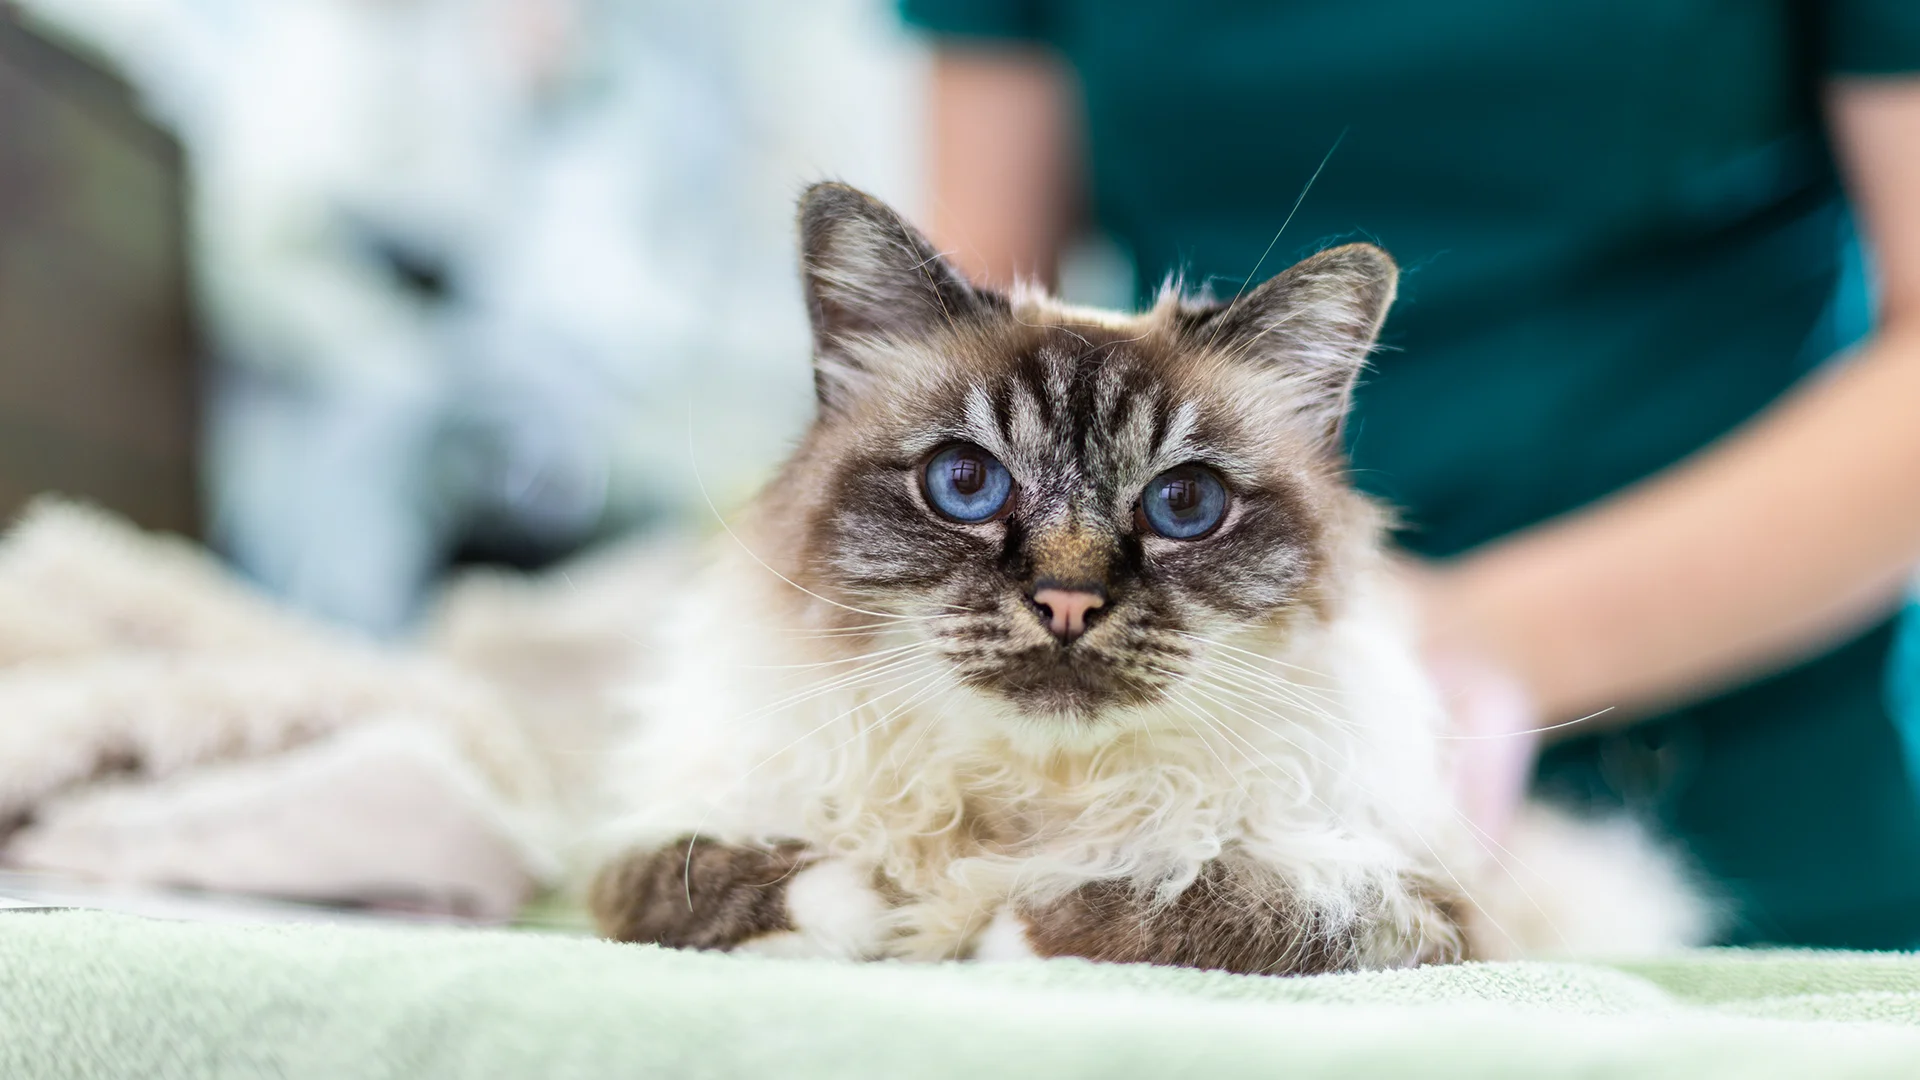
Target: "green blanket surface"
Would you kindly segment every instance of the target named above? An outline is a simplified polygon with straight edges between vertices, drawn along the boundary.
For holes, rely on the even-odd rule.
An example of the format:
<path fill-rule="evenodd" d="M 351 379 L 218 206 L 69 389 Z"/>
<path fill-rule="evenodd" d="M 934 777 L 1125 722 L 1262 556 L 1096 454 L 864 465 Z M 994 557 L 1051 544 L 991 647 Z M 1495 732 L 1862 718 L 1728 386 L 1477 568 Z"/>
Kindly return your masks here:
<path fill-rule="evenodd" d="M 1287 979 L 1061 961 L 991 965 L 853 965 L 684 953 L 527 932 L 310 926 L 241 927 L 155 921 L 97 912 L 0 912 L 0 1077 L 570 1077 L 1427 1076 L 1920 1076 L 1920 957 L 1845 953 L 1708 951 L 1637 963 L 1480 964 L 1397 972 Z"/>

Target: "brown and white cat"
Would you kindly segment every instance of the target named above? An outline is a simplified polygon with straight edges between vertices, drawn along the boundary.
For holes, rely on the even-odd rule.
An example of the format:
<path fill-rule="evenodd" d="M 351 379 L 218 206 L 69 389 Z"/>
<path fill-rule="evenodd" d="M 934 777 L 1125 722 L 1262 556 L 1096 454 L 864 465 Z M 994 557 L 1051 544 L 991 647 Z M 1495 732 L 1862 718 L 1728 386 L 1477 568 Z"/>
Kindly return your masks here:
<path fill-rule="evenodd" d="M 1358 243 L 1317 254 L 1227 304 L 1192 302 L 1170 290 L 1138 317 L 1071 308 L 1029 290 L 1006 295 L 972 286 L 892 210 L 848 186 L 818 184 L 800 202 L 806 292 L 814 328 L 818 418 L 731 536 L 672 624 L 667 674 L 643 689 L 638 730 L 616 765 L 622 812 L 589 896 L 601 930 L 619 940 L 857 958 L 1062 955 L 1288 974 L 1385 967 L 1556 950 L 1635 952 L 1688 942 L 1705 927 L 1681 873 L 1625 823 L 1588 827 L 1530 807 L 1502 849 L 1465 824 L 1449 794 L 1439 698 L 1423 676 L 1383 551 L 1384 513 L 1350 486 L 1338 436 L 1352 390 L 1394 295 L 1397 269 L 1384 251 Z"/>

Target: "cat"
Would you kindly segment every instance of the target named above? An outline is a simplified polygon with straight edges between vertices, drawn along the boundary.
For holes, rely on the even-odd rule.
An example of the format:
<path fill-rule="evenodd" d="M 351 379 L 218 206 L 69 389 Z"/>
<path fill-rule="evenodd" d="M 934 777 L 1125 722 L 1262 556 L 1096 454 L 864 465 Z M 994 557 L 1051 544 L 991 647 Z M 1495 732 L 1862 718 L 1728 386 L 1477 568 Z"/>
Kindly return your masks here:
<path fill-rule="evenodd" d="M 1683 870 L 1626 822 L 1588 826 L 1530 806 L 1501 848 L 1466 824 L 1449 794 L 1441 701 L 1424 675 L 1384 548 L 1387 513 L 1350 486 L 1340 436 L 1352 393 L 1396 291 L 1397 267 L 1382 249 L 1359 243 L 1320 252 L 1223 305 L 1166 289 L 1148 313 L 1127 316 L 1066 306 L 1029 287 L 1004 293 L 972 285 L 896 212 L 858 190 L 829 182 L 807 189 L 799 205 L 805 291 L 813 328 L 817 417 L 788 461 L 729 534 L 671 622 L 665 672 L 639 691 L 637 731 L 613 762 L 612 787 L 621 804 L 587 897 L 600 931 L 618 940 L 791 955 L 923 959 L 1061 956 L 1287 974 L 1383 968 L 1554 951 L 1640 952 L 1697 940 L 1707 923 Z"/>

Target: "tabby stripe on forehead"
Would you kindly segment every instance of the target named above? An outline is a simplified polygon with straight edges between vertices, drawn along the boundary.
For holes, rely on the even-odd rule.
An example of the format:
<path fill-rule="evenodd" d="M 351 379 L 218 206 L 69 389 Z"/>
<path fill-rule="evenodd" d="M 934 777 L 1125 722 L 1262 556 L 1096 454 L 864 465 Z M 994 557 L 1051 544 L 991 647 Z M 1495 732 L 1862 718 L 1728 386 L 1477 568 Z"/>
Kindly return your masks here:
<path fill-rule="evenodd" d="M 1164 431 L 1164 423 L 1160 420 L 1159 395 L 1147 390 L 1136 392 L 1130 389 L 1121 396 L 1125 407 L 1106 427 L 1115 433 L 1114 443 L 1124 447 L 1127 454 L 1138 459 L 1151 460 L 1158 451 L 1157 436 Z"/>
<path fill-rule="evenodd" d="M 1015 428 L 1015 403 L 1013 390 L 1004 381 L 997 383 L 988 391 L 993 410 L 994 428 L 1010 445 L 1016 441 Z"/>
<path fill-rule="evenodd" d="M 998 391 L 999 387 L 986 387 L 974 386 L 968 392 L 965 405 L 966 424 L 978 439 L 987 434 L 995 435 L 1000 446 L 987 446 L 987 449 L 1003 451 L 1012 438 L 1010 405 Z"/>
<path fill-rule="evenodd" d="M 1119 372 L 1103 369 L 1097 383 L 1097 391 L 1094 409 L 1094 418 L 1104 428 L 1112 428 L 1127 396 L 1128 382 Z"/>
<path fill-rule="evenodd" d="M 1107 377 L 1108 363 L 1094 361 L 1080 366 L 1074 371 L 1070 386 L 1064 388 L 1070 396 L 1072 412 L 1078 421 L 1074 435 L 1074 445 L 1079 455 L 1084 458 L 1088 456 L 1092 439 L 1095 434 L 1098 390 Z"/>
<path fill-rule="evenodd" d="M 1161 439 L 1156 440 L 1154 451 L 1156 455 L 1164 453 L 1171 457 L 1187 458 L 1192 452 L 1185 446 L 1195 433 L 1199 422 L 1199 410 L 1191 400 L 1173 407 L 1170 400 L 1162 403 L 1163 410 L 1167 413 Z"/>
<path fill-rule="evenodd" d="M 1150 404 L 1151 412 L 1151 434 L 1148 441 L 1149 458 L 1156 458 L 1162 453 L 1168 436 L 1171 423 L 1172 404 L 1169 396 L 1162 392 L 1153 394 Z"/>
<path fill-rule="evenodd" d="M 1079 366 L 1075 357 L 1069 353 L 1057 350 L 1047 354 L 1047 385 L 1051 397 L 1058 401 L 1068 401 L 1071 396 L 1071 383 L 1077 377 Z"/>
<path fill-rule="evenodd" d="M 1056 395 L 1051 384 L 1058 382 L 1051 375 L 1045 354 L 1037 353 L 1026 358 L 1016 366 L 1014 374 L 1024 390 L 1032 397 L 1039 422 L 1042 426 L 1051 427 L 1056 423 L 1055 402 L 1061 395 Z"/>
<path fill-rule="evenodd" d="M 1057 433 L 1057 426 L 1046 418 L 1051 411 L 1045 404 L 1043 396 L 1034 395 L 1032 387 L 1017 377 L 1008 381 L 1009 389 L 1007 393 L 1013 402 L 1014 424 L 1013 438 L 1017 443 L 1028 446 L 1038 445 L 1050 441 L 1049 436 Z"/>

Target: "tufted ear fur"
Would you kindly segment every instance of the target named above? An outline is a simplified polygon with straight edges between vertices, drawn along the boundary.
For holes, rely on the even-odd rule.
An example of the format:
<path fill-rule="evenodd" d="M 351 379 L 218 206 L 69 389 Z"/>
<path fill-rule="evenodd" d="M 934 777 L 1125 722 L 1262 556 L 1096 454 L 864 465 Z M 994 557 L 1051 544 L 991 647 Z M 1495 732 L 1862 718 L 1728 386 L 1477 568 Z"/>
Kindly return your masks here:
<path fill-rule="evenodd" d="M 819 183 L 809 188 L 800 199 L 799 216 L 806 298 L 814 334 L 816 390 L 824 407 L 836 407 L 858 395 L 874 375 L 874 365 L 885 360 L 884 342 L 910 340 L 988 313 L 1007 311 L 1007 301 L 998 294 L 972 287 L 897 211 L 844 183 Z"/>
<path fill-rule="evenodd" d="M 1230 302 L 1185 311 L 1185 332 L 1190 344 L 1225 356 L 1234 362 L 1258 365 L 1276 375 L 1296 417 L 1332 447 L 1337 447 L 1356 381 L 1374 344 L 1395 295 L 1399 269 L 1386 252 L 1370 244 L 1350 244 L 1318 253 Z"/>

